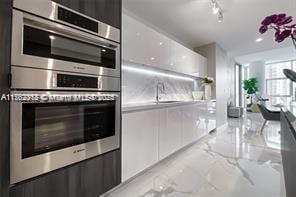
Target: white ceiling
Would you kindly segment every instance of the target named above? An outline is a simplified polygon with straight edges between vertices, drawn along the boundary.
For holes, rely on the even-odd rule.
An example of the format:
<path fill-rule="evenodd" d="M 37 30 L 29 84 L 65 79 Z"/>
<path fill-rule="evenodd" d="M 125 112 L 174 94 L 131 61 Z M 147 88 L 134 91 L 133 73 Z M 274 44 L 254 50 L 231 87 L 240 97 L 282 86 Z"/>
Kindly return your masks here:
<path fill-rule="evenodd" d="M 261 52 L 245 55 L 235 58 L 236 62 L 238 62 L 243 65 L 249 64 L 253 62 L 266 62 L 264 63 L 278 62 L 292 60 L 296 60 L 296 49 L 293 47 L 283 47 L 281 48 L 275 49 Z"/>
<path fill-rule="evenodd" d="M 123 0 L 123 7 L 133 14 L 154 26 L 180 40 L 188 46 L 192 48 L 206 44 L 216 42 L 229 52 L 231 56 L 235 57 L 257 52 L 274 49 L 281 47 L 291 46 L 292 44 L 290 40 L 280 44 L 273 42 L 273 33 L 269 33 L 261 35 L 257 32 L 261 21 L 265 16 L 277 13 L 286 13 L 293 16 L 296 22 L 296 0 L 217 0 L 225 12 L 223 23 L 218 23 L 216 17 L 212 13 L 212 9 L 211 0 Z M 259 37 L 264 37 L 263 42 L 255 43 L 255 39 Z"/>

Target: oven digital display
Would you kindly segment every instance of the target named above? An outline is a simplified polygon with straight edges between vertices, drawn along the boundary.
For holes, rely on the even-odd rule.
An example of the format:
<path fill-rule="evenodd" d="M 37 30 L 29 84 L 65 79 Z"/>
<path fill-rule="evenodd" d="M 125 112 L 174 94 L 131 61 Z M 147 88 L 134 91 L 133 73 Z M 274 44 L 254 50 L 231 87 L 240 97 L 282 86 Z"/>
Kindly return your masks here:
<path fill-rule="evenodd" d="M 93 88 L 97 89 L 98 87 L 98 78 L 96 77 L 89 77 L 73 75 L 59 74 L 57 74 L 57 87 L 64 87 L 81 88 Z"/>
<path fill-rule="evenodd" d="M 58 19 L 79 27 L 82 28 L 92 31 L 96 33 L 98 33 L 98 23 L 94 21 L 82 16 L 70 11 L 60 7 L 58 7 Z"/>

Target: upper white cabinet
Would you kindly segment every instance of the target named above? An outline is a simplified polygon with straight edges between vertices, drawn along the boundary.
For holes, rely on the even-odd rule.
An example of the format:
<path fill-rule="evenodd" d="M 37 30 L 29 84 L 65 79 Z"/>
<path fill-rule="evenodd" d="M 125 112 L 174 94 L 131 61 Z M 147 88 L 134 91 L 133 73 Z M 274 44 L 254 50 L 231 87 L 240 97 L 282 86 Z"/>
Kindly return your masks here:
<path fill-rule="evenodd" d="M 206 76 L 206 71 L 207 59 L 204 57 L 176 42 L 171 39 L 138 21 L 124 14 L 123 15 L 122 40 L 122 55 L 123 59 L 131 62 L 153 66 L 164 69 L 169 70 L 191 75 L 202 77 Z"/>

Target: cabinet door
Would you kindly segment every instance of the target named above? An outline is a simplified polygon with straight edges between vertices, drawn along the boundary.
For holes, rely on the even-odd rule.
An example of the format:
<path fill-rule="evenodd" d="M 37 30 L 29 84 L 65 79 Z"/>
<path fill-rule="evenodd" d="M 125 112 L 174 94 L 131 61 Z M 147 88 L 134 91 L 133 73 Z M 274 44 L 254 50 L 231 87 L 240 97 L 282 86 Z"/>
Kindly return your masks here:
<path fill-rule="evenodd" d="M 82 171 L 82 176 L 83 194 L 85 194 L 81 196 L 90 196 L 88 197 L 96 196 L 110 190 L 121 182 L 121 164 L 120 160 L 121 156 L 121 152 L 119 151 L 114 151 L 106 154 L 102 157 L 82 163 L 81 169 Z M 100 168 L 102 170 L 96 170 Z"/>
<path fill-rule="evenodd" d="M 203 77 L 205 74 L 205 67 L 207 63 L 206 59 L 195 52 L 172 40 L 160 33 L 138 21 L 128 16 L 123 14 L 123 29 L 122 35 L 123 39 L 122 46 L 123 51 L 122 55 L 124 60 L 140 64 L 144 64 L 149 66 L 153 66 L 164 69 L 182 73 L 190 75 Z"/>
<path fill-rule="evenodd" d="M 216 102 L 208 102 L 207 105 L 207 116 L 208 122 L 207 131 L 210 132 L 215 129 L 216 129 Z"/>
<path fill-rule="evenodd" d="M 110 152 L 88 160 L 58 170 L 25 182 L 17 184 L 10 188 L 10 197 L 82 197 L 92 197 L 101 195 L 117 185 L 120 184 L 121 172 L 120 164 L 121 164 L 120 158 L 121 152 L 119 149 L 114 151 Z"/>
<path fill-rule="evenodd" d="M 171 58 L 172 41 L 163 35 L 150 28 L 149 27 L 126 15 L 123 15 L 122 42 L 122 53 L 123 59 L 132 62 L 140 64 L 144 64 L 150 66 L 160 67 L 169 65 L 172 63 L 170 58 Z"/>
<path fill-rule="evenodd" d="M 207 134 L 206 129 L 205 123 L 205 119 L 203 116 L 203 111 L 200 109 L 203 104 L 199 104 L 197 105 L 192 105 L 184 107 L 182 111 L 183 111 L 182 131 L 182 140 L 183 146 L 185 146 L 199 139 L 203 136 Z"/>
<path fill-rule="evenodd" d="M 158 161 L 158 130 L 159 120 L 158 116 L 159 112 L 156 110 L 152 110 L 150 111 L 145 111 L 129 113 L 124 113 L 122 119 L 122 180 L 124 181 L 132 177 L 154 164 Z"/>
<path fill-rule="evenodd" d="M 134 19 L 126 15 L 123 15 L 122 36 L 122 58 L 125 60 L 136 63 L 142 64 L 146 64 L 148 63 L 149 53 L 147 56 L 147 49 L 146 44 L 147 38 L 146 33 L 147 35 L 147 28 L 142 24 L 138 22 Z"/>
<path fill-rule="evenodd" d="M 96 19 L 107 24 L 115 27 L 120 29 L 121 27 L 121 0 L 52 0 L 55 1 L 55 2 L 74 10 L 79 12 Z"/>
<path fill-rule="evenodd" d="M 81 170 L 80 165 L 76 165 L 65 169 L 54 172 L 36 179 L 34 179 L 28 182 L 18 184 L 10 189 L 10 197 L 41 197 L 39 196 L 46 197 L 75 197 L 84 196 L 82 192 L 81 181 Z"/>
<path fill-rule="evenodd" d="M 182 141 L 181 137 L 182 127 L 182 115 L 181 108 L 175 107 L 177 108 L 169 108 L 160 110 L 160 116 L 159 143 L 159 151 L 160 159 L 162 159 L 173 153 L 182 147 Z"/>

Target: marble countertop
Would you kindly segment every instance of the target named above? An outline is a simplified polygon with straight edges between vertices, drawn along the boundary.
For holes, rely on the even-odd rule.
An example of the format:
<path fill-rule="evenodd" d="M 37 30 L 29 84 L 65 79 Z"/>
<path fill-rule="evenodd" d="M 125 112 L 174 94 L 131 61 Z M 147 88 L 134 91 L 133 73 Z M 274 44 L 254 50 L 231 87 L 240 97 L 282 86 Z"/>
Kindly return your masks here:
<path fill-rule="evenodd" d="M 136 111 L 150 110 L 155 109 L 159 109 L 164 108 L 181 106 L 185 105 L 200 104 L 211 102 L 217 102 L 214 100 L 199 100 L 195 101 L 181 101 L 170 103 L 161 103 L 157 104 L 153 102 L 143 103 L 142 103 L 122 104 L 122 112 L 124 113 Z"/>

